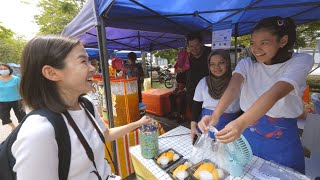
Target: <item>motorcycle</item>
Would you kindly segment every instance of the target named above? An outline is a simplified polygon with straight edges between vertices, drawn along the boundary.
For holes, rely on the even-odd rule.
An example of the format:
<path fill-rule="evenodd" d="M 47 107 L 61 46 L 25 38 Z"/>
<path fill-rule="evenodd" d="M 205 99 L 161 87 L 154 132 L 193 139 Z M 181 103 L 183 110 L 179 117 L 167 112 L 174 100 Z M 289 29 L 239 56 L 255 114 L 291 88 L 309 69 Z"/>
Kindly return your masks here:
<path fill-rule="evenodd" d="M 172 66 L 170 65 L 166 66 L 168 67 L 163 68 L 159 67 L 159 66 L 154 69 L 157 71 L 158 75 L 158 79 L 160 83 L 164 83 L 164 84 L 166 88 L 172 88 L 174 84 L 174 80 L 175 78 L 174 74 L 171 73 L 170 68 L 172 68 Z"/>

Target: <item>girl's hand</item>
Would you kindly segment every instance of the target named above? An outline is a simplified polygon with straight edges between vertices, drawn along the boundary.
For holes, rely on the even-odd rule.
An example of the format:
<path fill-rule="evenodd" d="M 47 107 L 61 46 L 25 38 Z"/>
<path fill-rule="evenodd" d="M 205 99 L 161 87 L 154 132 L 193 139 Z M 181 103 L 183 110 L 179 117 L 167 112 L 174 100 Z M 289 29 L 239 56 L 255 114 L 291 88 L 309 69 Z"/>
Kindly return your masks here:
<path fill-rule="evenodd" d="M 209 126 L 213 126 L 217 124 L 215 123 L 217 123 L 219 118 L 217 118 L 214 116 L 205 115 L 198 124 L 199 129 L 204 133 L 207 133 L 209 129 Z"/>
<path fill-rule="evenodd" d="M 195 121 L 191 121 L 191 141 L 193 142 L 195 136 L 199 136 L 198 137 L 200 136 L 196 128 L 197 124 Z"/>
<path fill-rule="evenodd" d="M 215 133 L 215 136 L 218 140 L 219 141 L 225 144 L 232 142 L 240 137 L 243 131 L 245 130 L 246 126 L 245 124 L 238 120 L 234 120 L 227 124 L 223 129 L 218 132 Z"/>
<path fill-rule="evenodd" d="M 139 120 L 137 122 L 139 125 L 139 127 L 145 124 L 148 124 L 152 122 L 152 118 L 151 118 L 148 116 L 144 116 Z"/>
<path fill-rule="evenodd" d="M 209 124 L 211 120 L 211 116 L 207 115 L 206 115 L 204 116 L 203 116 L 201 120 L 198 124 L 199 129 L 204 133 L 207 133 L 209 129 L 208 128 Z"/>

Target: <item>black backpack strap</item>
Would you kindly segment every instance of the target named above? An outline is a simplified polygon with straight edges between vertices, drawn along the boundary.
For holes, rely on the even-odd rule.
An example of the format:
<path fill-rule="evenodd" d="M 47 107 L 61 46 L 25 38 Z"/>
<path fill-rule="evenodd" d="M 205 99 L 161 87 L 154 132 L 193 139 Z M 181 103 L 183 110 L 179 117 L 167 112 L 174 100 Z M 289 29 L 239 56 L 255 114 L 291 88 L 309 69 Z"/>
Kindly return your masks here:
<path fill-rule="evenodd" d="M 12 153 L 11 148 L 13 144 L 16 140 L 18 133 L 19 132 L 21 127 L 25 120 L 28 116 L 33 115 L 30 113 L 28 114 L 27 114 L 19 124 L 9 135 L 0 145 L 0 160 L 1 164 L 0 175 L 0 179 L 13 180 L 17 179 L 16 178 L 16 174 L 13 170 L 13 166 L 15 165 L 16 161 Z"/>
<path fill-rule="evenodd" d="M 78 138 L 83 146 L 90 161 L 92 162 L 95 169 L 95 171 L 91 171 L 96 174 L 99 180 L 101 180 L 101 177 L 98 172 L 96 164 L 94 158 L 94 154 L 90 146 L 84 137 L 80 130 L 71 116 L 68 111 L 63 112 L 63 113 L 68 121 L 68 122 L 73 129 L 77 135 Z M 95 124 L 94 122 L 93 124 Z"/>
<path fill-rule="evenodd" d="M 105 139 L 103 134 L 97 126 L 95 122 L 88 113 L 88 110 L 93 116 L 94 117 L 95 117 L 94 108 L 92 103 L 86 98 L 82 96 L 79 97 L 79 102 L 82 103 L 83 103 L 85 111 L 89 119 L 98 133 L 101 140 L 104 144 L 107 151 L 110 159 L 113 165 L 116 163 L 114 162 L 108 147 L 106 145 Z"/>
<path fill-rule="evenodd" d="M 43 109 L 36 113 L 47 118 L 54 128 L 55 132 L 55 136 L 58 147 L 59 169 L 58 168 L 59 176 L 59 180 L 67 180 L 70 167 L 71 155 L 71 145 L 69 133 L 65 122 L 61 114 L 57 113 L 44 109 Z"/>
<path fill-rule="evenodd" d="M 83 103 L 86 108 L 91 114 L 91 116 L 92 114 L 94 118 L 95 116 L 94 107 L 90 100 L 89 100 L 86 98 L 82 96 L 79 97 L 79 102 Z"/>
<path fill-rule="evenodd" d="M 8 137 L 5 141 L 4 143 L 9 143 L 6 145 L 8 153 L 9 170 L 13 171 L 12 170 L 14 165 L 15 165 L 16 161 L 12 154 L 11 149 L 12 146 L 16 139 L 21 127 L 27 118 L 32 115 L 40 115 L 47 118 L 54 128 L 55 133 L 55 137 L 58 147 L 59 168 L 58 170 L 59 176 L 59 180 L 67 180 L 70 166 L 71 154 L 71 147 L 70 138 L 67 127 L 61 114 L 52 112 L 52 111 L 45 109 L 38 109 L 40 110 L 35 110 L 29 113 L 25 116 L 21 122 Z M 12 179 L 16 179 L 16 174 L 14 171 Z M 10 179 L 8 178 L 3 178 L 6 179 Z"/>

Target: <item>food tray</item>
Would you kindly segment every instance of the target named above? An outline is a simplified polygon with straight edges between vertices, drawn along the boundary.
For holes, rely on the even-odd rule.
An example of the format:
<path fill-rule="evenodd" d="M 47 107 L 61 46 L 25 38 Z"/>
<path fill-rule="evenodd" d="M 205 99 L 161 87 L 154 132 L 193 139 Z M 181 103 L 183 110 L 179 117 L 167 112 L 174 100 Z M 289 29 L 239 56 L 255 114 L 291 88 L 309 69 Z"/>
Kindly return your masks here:
<path fill-rule="evenodd" d="M 211 161 L 207 159 L 203 160 L 187 169 L 187 171 L 189 174 L 189 179 L 194 180 L 199 180 L 195 175 L 195 173 L 200 166 L 205 163 L 209 163 L 213 165 L 214 165 L 214 166 L 219 178 L 217 179 L 226 179 L 229 175 L 229 173 L 223 169 L 217 167 L 217 165 Z M 214 176 L 213 179 L 215 179 Z"/>
<path fill-rule="evenodd" d="M 169 168 L 169 169 L 167 173 L 171 176 L 172 179 L 177 180 L 181 180 L 176 177 L 175 178 L 173 174 L 176 169 L 177 168 L 181 165 L 182 165 L 187 162 L 191 163 L 190 164 L 190 168 L 191 166 L 193 164 L 186 159 L 184 159 L 182 158 L 181 160 Z M 188 175 L 185 179 L 184 177 L 185 180 L 189 179 L 189 174 L 187 171 Z"/>
<path fill-rule="evenodd" d="M 175 150 L 171 148 L 170 148 L 166 150 L 153 158 L 153 159 L 158 166 L 162 169 L 164 170 L 168 168 L 172 165 L 179 161 L 183 156 Z M 170 151 L 174 152 L 173 153 L 178 155 L 179 157 L 175 160 L 171 160 L 165 165 L 164 165 L 160 163 L 158 163 L 158 158 L 160 158 L 163 153 L 166 153 Z"/>

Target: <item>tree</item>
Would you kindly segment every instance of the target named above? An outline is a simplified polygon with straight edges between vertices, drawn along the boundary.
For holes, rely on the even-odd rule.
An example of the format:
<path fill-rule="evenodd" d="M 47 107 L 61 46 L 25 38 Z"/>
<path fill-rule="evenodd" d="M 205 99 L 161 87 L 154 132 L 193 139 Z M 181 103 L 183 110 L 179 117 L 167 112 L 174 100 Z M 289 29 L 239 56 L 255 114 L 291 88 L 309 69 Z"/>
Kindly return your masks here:
<path fill-rule="evenodd" d="M 306 47 L 308 47 L 315 48 L 317 43 L 316 40 L 316 39 L 320 37 L 320 21 L 317 22 L 316 22 L 305 24 L 299 25 L 297 28 L 297 39 L 295 45 L 295 49 Z"/>
<path fill-rule="evenodd" d="M 166 49 L 168 50 L 163 50 L 155 51 L 151 52 L 156 56 L 154 57 L 162 57 L 160 58 L 167 59 L 169 63 L 170 64 L 175 64 L 176 60 L 178 56 L 178 51 L 179 53 L 180 49 Z"/>
<path fill-rule="evenodd" d="M 72 21 L 72 20 L 79 12 L 83 6 L 85 2 L 85 0 L 40 0 L 38 7 L 41 13 L 41 14 L 34 17 L 36 22 L 40 27 L 39 34 L 61 34 L 62 31 L 67 24 Z"/>
<path fill-rule="evenodd" d="M 245 45 L 243 46 L 249 47 L 250 45 L 250 35 L 244 35 L 242 36 L 241 36 L 237 38 L 237 42 L 238 46 L 241 45 Z M 236 38 L 232 37 L 232 40 L 231 43 L 233 47 L 235 44 L 235 39 Z"/>
<path fill-rule="evenodd" d="M 294 47 L 295 49 L 308 47 L 313 48 L 317 47 L 316 46 L 316 39 L 320 37 L 320 21 L 306 24 L 302 24 L 297 26 L 297 37 L 296 42 Z M 246 47 L 250 46 L 250 35 L 245 35 L 237 38 L 238 42 L 238 44 L 245 45 Z M 232 45 L 234 45 L 234 36 L 232 39 Z"/>
<path fill-rule="evenodd" d="M 19 64 L 20 62 L 22 50 L 25 45 L 26 42 L 21 37 L 17 35 L 11 30 L 5 27 L 0 23 L 0 62 L 5 63 L 11 62 Z"/>

